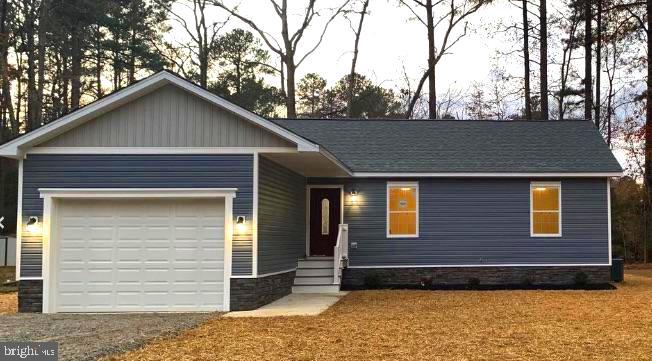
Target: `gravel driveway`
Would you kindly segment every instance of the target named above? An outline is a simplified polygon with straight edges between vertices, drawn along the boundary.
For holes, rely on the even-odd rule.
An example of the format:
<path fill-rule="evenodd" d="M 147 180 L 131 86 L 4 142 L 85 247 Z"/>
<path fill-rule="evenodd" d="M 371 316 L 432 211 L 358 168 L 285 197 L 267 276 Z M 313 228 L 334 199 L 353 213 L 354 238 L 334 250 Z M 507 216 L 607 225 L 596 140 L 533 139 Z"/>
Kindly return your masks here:
<path fill-rule="evenodd" d="M 163 314 L 119 314 L 71 315 L 55 314 L 51 315 L 35 314 L 17 314 L 0 316 L 0 341 L 59 341 L 60 360 L 93 360 L 109 354 L 134 349 L 157 337 L 172 335 L 184 330 L 195 326 L 209 319 L 219 317 L 218 313 L 193 313 L 189 314 L 171 313 Z"/>

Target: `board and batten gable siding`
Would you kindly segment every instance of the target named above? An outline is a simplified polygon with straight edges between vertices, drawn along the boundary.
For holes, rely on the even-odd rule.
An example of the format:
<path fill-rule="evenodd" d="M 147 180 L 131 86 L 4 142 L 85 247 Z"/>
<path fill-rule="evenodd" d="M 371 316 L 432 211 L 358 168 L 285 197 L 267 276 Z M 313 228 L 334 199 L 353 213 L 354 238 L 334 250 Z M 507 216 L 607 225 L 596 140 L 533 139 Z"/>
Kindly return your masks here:
<path fill-rule="evenodd" d="M 59 155 L 29 154 L 23 161 L 23 200 L 22 207 L 23 225 L 31 215 L 42 219 L 43 201 L 40 197 L 39 188 L 238 188 L 233 204 L 233 216 L 243 215 L 251 219 L 253 211 L 253 155 Z M 21 277 L 42 277 L 42 244 L 41 237 L 35 237 L 23 232 L 21 254 Z M 233 241 L 233 275 L 252 275 L 252 237 L 243 240 Z"/>
<path fill-rule="evenodd" d="M 38 147 L 296 147 L 296 145 L 277 136 L 259 126 L 255 125 L 173 85 L 166 85 L 131 102 L 87 122 L 39 145 Z"/>
<path fill-rule="evenodd" d="M 289 270 L 297 267 L 297 261 L 300 257 L 305 256 L 306 178 L 264 157 L 259 157 L 258 184 L 258 274 L 267 274 Z"/>
<path fill-rule="evenodd" d="M 534 179 L 411 179 L 419 183 L 419 238 L 386 238 L 386 201 L 387 179 L 308 179 L 311 184 L 345 184 L 345 223 L 349 223 L 349 243 L 357 242 L 357 247 L 349 250 L 350 266 L 415 266 L 548 264 L 609 264 L 609 252 L 607 182 L 606 178 L 561 179 L 562 209 L 562 237 L 530 237 L 530 182 Z M 357 205 L 352 205 L 347 194 L 354 189 L 358 191 Z M 393 181 L 407 181 L 402 178 Z"/>

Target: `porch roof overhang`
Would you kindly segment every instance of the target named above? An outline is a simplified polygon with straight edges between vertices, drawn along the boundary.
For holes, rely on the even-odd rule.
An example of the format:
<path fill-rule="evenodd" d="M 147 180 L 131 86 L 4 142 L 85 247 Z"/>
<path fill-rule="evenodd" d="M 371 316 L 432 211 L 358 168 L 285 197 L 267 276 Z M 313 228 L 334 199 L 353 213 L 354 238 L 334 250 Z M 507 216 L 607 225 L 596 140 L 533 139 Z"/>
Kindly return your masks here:
<path fill-rule="evenodd" d="M 344 164 L 326 150 L 322 148 L 317 152 L 267 153 L 261 152 L 260 155 L 285 167 L 297 173 L 306 177 L 349 177 L 353 176 L 353 172 Z"/>

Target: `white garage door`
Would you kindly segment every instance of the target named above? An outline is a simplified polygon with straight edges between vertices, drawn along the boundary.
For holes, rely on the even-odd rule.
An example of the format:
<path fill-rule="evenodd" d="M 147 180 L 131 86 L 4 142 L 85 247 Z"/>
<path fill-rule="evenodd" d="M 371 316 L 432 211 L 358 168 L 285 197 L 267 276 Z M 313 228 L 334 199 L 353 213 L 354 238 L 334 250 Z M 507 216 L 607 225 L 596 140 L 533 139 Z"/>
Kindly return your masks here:
<path fill-rule="evenodd" d="M 56 220 L 53 238 L 55 273 L 54 278 L 55 291 L 54 308 L 55 312 L 194 311 L 213 311 L 222 309 L 224 294 L 224 199 L 137 199 L 111 200 L 65 199 L 59 201 L 56 210 Z"/>

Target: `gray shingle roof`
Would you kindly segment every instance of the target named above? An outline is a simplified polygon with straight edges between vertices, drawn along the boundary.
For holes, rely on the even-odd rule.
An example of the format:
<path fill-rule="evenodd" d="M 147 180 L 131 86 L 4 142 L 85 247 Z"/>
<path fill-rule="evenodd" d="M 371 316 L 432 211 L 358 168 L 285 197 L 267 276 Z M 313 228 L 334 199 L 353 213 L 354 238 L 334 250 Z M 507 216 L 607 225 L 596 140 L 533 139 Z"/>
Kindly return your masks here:
<path fill-rule="evenodd" d="M 306 119 L 275 119 L 276 123 L 324 147 L 355 172 L 362 172 L 479 173 L 505 172 L 510 173 L 534 173 L 621 172 L 621 167 L 592 123 L 588 121 L 438 121 L 404 120 L 328 120 Z"/>

